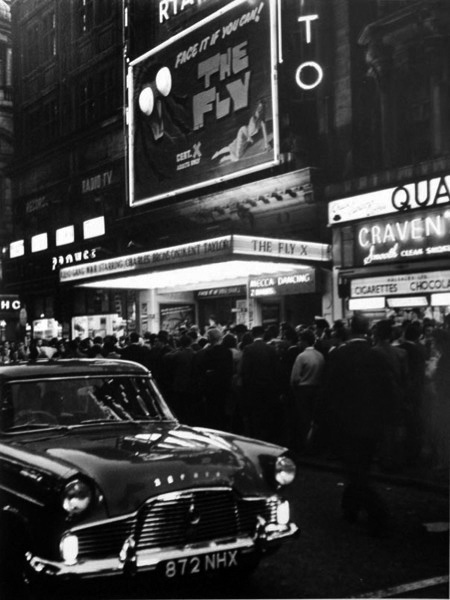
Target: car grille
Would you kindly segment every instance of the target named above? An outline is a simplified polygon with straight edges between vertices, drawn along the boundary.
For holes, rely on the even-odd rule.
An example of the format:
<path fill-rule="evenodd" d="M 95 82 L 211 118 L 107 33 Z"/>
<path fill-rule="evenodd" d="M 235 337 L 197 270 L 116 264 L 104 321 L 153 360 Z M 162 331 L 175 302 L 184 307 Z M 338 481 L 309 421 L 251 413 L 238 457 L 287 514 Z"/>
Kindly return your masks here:
<path fill-rule="evenodd" d="M 258 515 L 270 522 L 275 520 L 277 500 L 264 498 L 250 499 L 239 498 L 230 490 L 196 490 L 162 495 L 146 502 L 138 513 L 126 519 L 106 522 L 76 531 L 79 541 L 79 558 L 92 558 L 118 554 L 127 538 L 132 534 L 136 542 L 138 550 L 159 549 L 213 540 L 224 540 L 242 536 L 251 536 L 255 533 Z"/>

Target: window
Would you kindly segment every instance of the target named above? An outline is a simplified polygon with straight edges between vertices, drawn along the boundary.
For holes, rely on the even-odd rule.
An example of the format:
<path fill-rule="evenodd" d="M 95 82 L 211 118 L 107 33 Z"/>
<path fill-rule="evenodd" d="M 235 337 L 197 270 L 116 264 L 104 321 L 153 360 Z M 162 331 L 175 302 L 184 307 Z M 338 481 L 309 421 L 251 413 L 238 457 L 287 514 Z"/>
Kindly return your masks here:
<path fill-rule="evenodd" d="M 44 105 L 43 110 L 43 121 L 42 125 L 43 141 L 45 142 L 54 139 L 58 134 L 58 108 L 56 100 L 51 100 Z"/>
<path fill-rule="evenodd" d="M 42 57 L 43 61 L 51 60 L 56 54 L 56 22 L 55 13 L 52 11 L 43 16 L 42 21 Z"/>
<path fill-rule="evenodd" d="M 78 0 L 78 34 L 86 33 L 92 29 L 94 25 L 94 0 Z"/>
<path fill-rule="evenodd" d="M 97 24 L 101 24 L 111 16 L 113 7 L 112 8 L 112 3 L 108 0 L 96 0 L 96 6 L 95 4 L 96 12 L 96 20 L 95 18 Z"/>
<path fill-rule="evenodd" d="M 98 118 L 106 117 L 119 107 L 121 104 L 120 87 L 117 83 L 117 73 L 116 68 L 111 67 L 99 73 L 97 80 L 97 114 Z"/>
<path fill-rule="evenodd" d="M 34 149 L 38 147 L 41 141 L 42 128 L 41 111 L 40 106 L 32 110 L 26 115 L 25 122 L 25 131 L 28 131 L 28 140 L 24 141 L 24 143 L 28 149 Z"/>
<path fill-rule="evenodd" d="M 39 29 L 37 23 L 32 23 L 28 29 L 26 35 L 26 45 L 24 53 L 25 57 L 25 71 L 30 72 L 38 66 L 39 62 Z"/>
<path fill-rule="evenodd" d="M 87 125 L 93 121 L 95 117 L 95 110 L 94 87 L 93 80 L 91 77 L 80 83 L 79 91 L 78 106 L 78 124 L 80 127 Z"/>

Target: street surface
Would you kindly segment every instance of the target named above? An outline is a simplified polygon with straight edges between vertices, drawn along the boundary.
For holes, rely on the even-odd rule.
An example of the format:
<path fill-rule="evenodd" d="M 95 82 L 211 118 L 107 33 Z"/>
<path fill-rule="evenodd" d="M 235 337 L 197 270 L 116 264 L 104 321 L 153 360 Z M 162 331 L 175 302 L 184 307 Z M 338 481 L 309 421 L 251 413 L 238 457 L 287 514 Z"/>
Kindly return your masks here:
<path fill-rule="evenodd" d="M 266 558 L 248 579 L 227 577 L 217 583 L 203 580 L 197 584 L 189 585 L 183 581 L 168 589 L 164 589 L 147 580 L 137 581 L 138 589 L 134 595 L 128 590 L 96 590 L 95 598 L 249 598 L 346 598 L 371 597 L 448 598 L 449 550 L 448 532 L 429 533 L 423 524 L 449 522 L 448 495 L 436 491 L 382 482 L 374 482 L 389 505 L 392 523 L 389 535 L 384 538 L 368 537 L 362 524 L 348 525 L 340 517 L 340 501 L 343 480 L 340 473 L 318 470 L 308 466 L 300 466 L 297 480 L 289 493 L 296 522 L 300 526 L 301 536 L 289 542 L 275 554 Z M 390 596 L 380 594 L 389 591 Z"/>

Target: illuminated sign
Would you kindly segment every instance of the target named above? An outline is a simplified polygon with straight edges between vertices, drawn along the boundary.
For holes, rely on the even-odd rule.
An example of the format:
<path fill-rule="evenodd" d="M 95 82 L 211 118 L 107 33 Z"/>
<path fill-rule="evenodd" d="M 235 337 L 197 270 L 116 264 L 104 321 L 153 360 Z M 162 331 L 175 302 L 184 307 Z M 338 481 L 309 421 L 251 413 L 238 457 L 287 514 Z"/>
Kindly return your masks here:
<path fill-rule="evenodd" d="M 21 302 L 18 296 L 0 295 L 0 311 L 2 312 L 20 311 L 21 307 L 22 307 Z"/>
<path fill-rule="evenodd" d="M 16 258 L 24 255 L 25 253 L 24 242 L 23 238 L 22 240 L 18 240 L 11 243 L 10 242 L 9 248 L 9 252 L 10 258 Z"/>
<path fill-rule="evenodd" d="M 278 295 L 286 295 L 304 293 L 313 293 L 317 291 L 316 284 L 316 276 L 315 269 L 308 268 L 303 270 L 285 273 L 264 275 L 249 278 L 249 295 L 254 298 Z"/>
<path fill-rule="evenodd" d="M 267 238 L 244 236 L 234 236 L 235 244 L 234 243 L 235 252 L 250 255 L 309 260 L 326 261 L 330 260 L 330 246 L 326 244 Z"/>
<path fill-rule="evenodd" d="M 349 310 L 357 311 L 362 310 L 379 310 L 385 308 L 385 297 L 381 298 L 365 298 L 349 299 Z"/>
<path fill-rule="evenodd" d="M 355 252 L 355 258 L 356 264 L 368 265 L 407 261 L 411 259 L 450 255 L 450 209 L 430 212 L 425 216 L 414 216 L 414 213 L 407 213 L 394 220 L 388 219 L 361 224 L 355 228 L 356 237 Z"/>
<path fill-rule="evenodd" d="M 329 213 L 329 225 L 337 224 L 389 214 L 433 207 L 439 205 L 450 204 L 450 176 L 444 176 L 428 180 L 424 180 L 395 187 L 363 194 L 356 196 L 330 202 L 328 207 Z"/>
<path fill-rule="evenodd" d="M 299 87 L 305 90 L 309 90 L 313 89 L 319 85 L 323 78 L 323 71 L 320 65 L 315 61 L 305 61 L 296 69 L 295 78 L 296 82 Z M 304 24 L 305 28 L 305 34 L 306 44 L 311 44 L 312 40 L 312 23 L 320 18 L 318 14 L 311 14 L 298 17 L 298 22 Z"/>
<path fill-rule="evenodd" d="M 96 249 L 94 249 L 79 251 L 62 255 L 52 257 L 52 270 L 56 270 L 57 267 L 71 264 L 96 258 Z"/>
<path fill-rule="evenodd" d="M 31 250 L 33 253 L 42 251 L 48 248 L 48 237 L 47 233 L 43 233 L 31 237 Z"/>
<path fill-rule="evenodd" d="M 195 9 L 203 8 L 204 5 L 211 5 L 215 3 L 211 0 L 159 0 L 158 5 L 158 19 L 160 24 L 166 23 L 179 15 L 186 13 Z"/>
<path fill-rule="evenodd" d="M 59 246 L 69 244 L 74 242 L 75 235 L 74 232 L 74 226 L 70 225 L 56 230 L 56 245 Z"/>
<path fill-rule="evenodd" d="M 275 57 L 274 0 L 263 0 L 252 6 L 246 0 L 236 0 L 131 62 L 128 74 L 130 204 L 134 206 L 229 179 L 272 166 L 279 161 L 278 113 L 275 74 Z"/>
<path fill-rule="evenodd" d="M 104 235 L 105 233 L 105 221 L 104 217 L 96 217 L 98 218 L 91 219 L 83 222 L 83 235 L 84 239 L 88 239 Z"/>
<path fill-rule="evenodd" d="M 392 275 L 380 277 L 355 279 L 351 281 L 351 296 L 354 298 L 369 297 L 406 295 L 442 292 L 446 293 L 450 293 L 450 270 L 444 271 L 427 272 L 404 275 Z"/>
<path fill-rule="evenodd" d="M 330 246 L 325 244 L 268 238 L 264 238 L 236 235 L 225 236 L 181 245 L 93 262 L 85 265 L 70 266 L 60 269 L 60 281 L 63 282 L 136 271 L 149 271 L 159 268 L 172 267 L 189 262 L 193 263 L 198 262 L 202 263 L 206 259 L 212 260 L 235 257 L 239 255 L 248 255 L 258 257 L 270 257 L 288 261 L 330 261 Z"/>
<path fill-rule="evenodd" d="M 197 291 L 196 295 L 197 299 L 200 299 L 216 297 L 242 296 L 246 296 L 246 287 L 241 285 L 242 286 L 234 286 L 220 287 L 201 290 Z"/>

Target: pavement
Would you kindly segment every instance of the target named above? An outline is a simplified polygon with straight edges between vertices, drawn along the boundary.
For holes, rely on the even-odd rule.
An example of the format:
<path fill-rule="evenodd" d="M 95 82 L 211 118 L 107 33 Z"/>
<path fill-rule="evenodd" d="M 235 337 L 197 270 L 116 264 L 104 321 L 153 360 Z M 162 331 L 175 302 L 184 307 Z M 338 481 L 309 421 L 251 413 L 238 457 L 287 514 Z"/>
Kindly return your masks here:
<path fill-rule="evenodd" d="M 448 496 L 450 488 L 449 478 L 450 470 L 447 466 L 442 468 L 436 466 L 430 465 L 428 461 L 422 460 L 415 465 L 398 467 L 397 469 L 383 469 L 376 461 L 372 468 L 372 477 L 377 480 L 399 485 L 412 486 L 422 489 L 438 492 Z M 337 472 L 343 471 L 339 459 L 329 454 L 317 452 L 318 453 L 305 453 L 296 457 L 296 461 L 298 466 L 302 465 L 318 469 L 329 470 Z"/>

